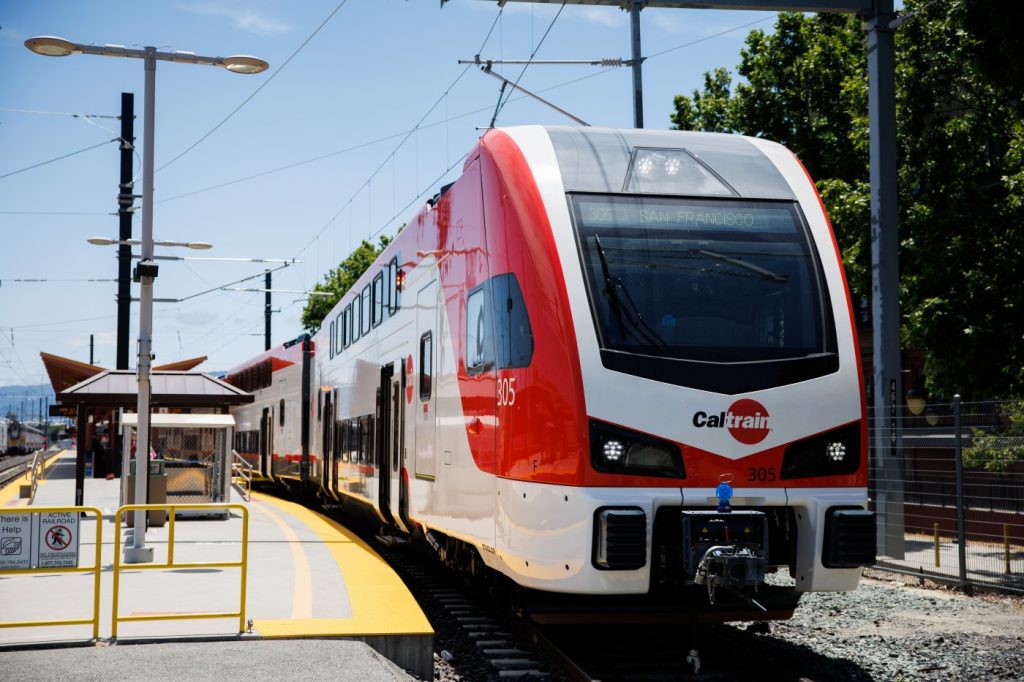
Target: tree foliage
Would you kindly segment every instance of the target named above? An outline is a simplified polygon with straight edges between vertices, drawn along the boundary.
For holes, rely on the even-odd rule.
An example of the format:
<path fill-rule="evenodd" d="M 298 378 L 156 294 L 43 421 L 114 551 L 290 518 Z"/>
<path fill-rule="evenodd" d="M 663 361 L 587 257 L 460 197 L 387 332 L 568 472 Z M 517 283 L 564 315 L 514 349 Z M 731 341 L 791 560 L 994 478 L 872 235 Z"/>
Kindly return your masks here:
<path fill-rule="evenodd" d="M 993 472 L 1005 472 L 1011 463 L 1024 460 L 1024 402 L 1017 401 L 1006 404 L 1004 408 L 1005 424 L 994 430 L 973 429 L 973 440 L 972 447 L 963 450 L 964 465 L 970 468 L 978 468 Z"/>
<path fill-rule="evenodd" d="M 324 275 L 323 281 L 314 286 L 313 291 L 330 293 L 330 296 L 310 296 L 300 318 L 303 327 L 311 333 L 316 332 L 329 312 L 370 266 L 392 240 L 386 236 L 380 236 L 377 247 L 365 240 L 343 261 Z"/>
<path fill-rule="evenodd" d="M 988 397 L 1019 395 L 1024 389 L 1024 292 L 1017 269 L 1024 251 L 1024 109 L 1020 102 L 1023 42 L 1012 23 L 996 26 L 991 18 L 1002 10 L 1021 13 L 1003 0 L 963 0 L 957 4 L 906 0 L 903 13 L 919 12 L 900 26 L 896 34 L 898 171 L 902 334 L 904 344 L 926 350 L 929 387 L 934 394 Z M 780 14 L 774 34 L 755 31 L 748 35 L 737 71 L 742 78 L 733 88 L 729 71 L 717 68 L 705 76 L 704 90 L 676 98 L 672 122 L 680 129 L 729 131 L 781 141 L 798 155 L 815 179 L 836 231 L 854 300 L 870 299 L 870 234 L 866 49 L 861 25 L 855 18 L 839 15 Z M 1013 55 L 1015 63 L 998 68 Z"/>

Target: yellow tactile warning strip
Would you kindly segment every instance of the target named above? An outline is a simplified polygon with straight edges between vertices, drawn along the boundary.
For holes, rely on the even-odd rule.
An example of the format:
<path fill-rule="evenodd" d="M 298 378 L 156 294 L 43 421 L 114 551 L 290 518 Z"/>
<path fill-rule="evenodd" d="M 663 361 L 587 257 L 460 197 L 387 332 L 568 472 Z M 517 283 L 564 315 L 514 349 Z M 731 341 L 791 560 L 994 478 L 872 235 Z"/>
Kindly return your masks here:
<path fill-rule="evenodd" d="M 254 500 L 273 506 L 301 520 L 324 542 L 344 579 L 351 606 L 352 618 L 269 620 L 254 620 L 254 629 L 264 638 L 396 635 L 400 634 L 419 635 L 434 634 L 431 626 L 415 600 L 402 581 L 372 549 L 347 529 L 319 514 L 296 504 L 265 495 L 253 494 Z"/>
<path fill-rule="evenodd" d="M 20 486 L 25 485 L 30 483 L 30 471 L 11 481 L 7 485 L 0 489 L 0 508 L 7 507 L 11 507 L 28 506 L 29 500 L 19 498 Z M 43 465 L 43 474 L 57 458 L 67 452 L 62 450 L 48 456 Z M 39 479 L 40 485 L 45 481 L 45 475 Z"/>

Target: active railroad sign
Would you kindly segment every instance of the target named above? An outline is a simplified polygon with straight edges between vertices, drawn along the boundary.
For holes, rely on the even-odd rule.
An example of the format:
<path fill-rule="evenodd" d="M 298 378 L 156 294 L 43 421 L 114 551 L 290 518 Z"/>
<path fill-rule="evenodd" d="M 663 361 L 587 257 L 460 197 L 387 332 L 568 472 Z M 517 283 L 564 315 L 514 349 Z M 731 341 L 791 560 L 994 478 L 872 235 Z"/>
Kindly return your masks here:
<path fill-rule="evenodd" d="M 0 511 L 0 570 L 16 570 L 78 567 L 80 513 L 74 511 L 38 512 L 27 510 L 15 512 Z"/>
<path fill-rule="evenodd" d="M 79 535 L 79 522 L 80 516 L 78 512 L 44 512 L 37 514 L 38 520 L 35 542 L 36 554 L 35 567 L 40 568 L 54 568 L 77 567 L 78 563 Z"/>

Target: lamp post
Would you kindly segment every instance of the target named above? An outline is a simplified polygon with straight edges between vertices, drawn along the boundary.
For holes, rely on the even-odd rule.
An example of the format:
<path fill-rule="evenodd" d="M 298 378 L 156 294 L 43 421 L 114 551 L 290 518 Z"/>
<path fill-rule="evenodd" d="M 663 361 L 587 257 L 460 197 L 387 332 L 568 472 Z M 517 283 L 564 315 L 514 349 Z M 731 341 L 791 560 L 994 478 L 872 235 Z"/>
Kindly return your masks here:
<path fill-rule="evenodd" d="M 153 259 L 154 244 L 152 231 L 154 158 L 155 82 L 156 61 L 164 61 L 219 66 L 236 73 L 251 74 L 260 73 L 268 68 L 267 62 L 251 56 L 206 57 L 187 52 L 161 52 L 151 45 L 139 50 L 116 45 L 83 45 L 53 36 L 40 36 L 25 40 L 25 47 L 44 56 L 67 56 L 73 54 L 83 54 L 144 59 L 145 84 L 144 101 L 142 225 L 141 259 L 135 270 L 134 278 L 140 282 L 140 324 L 138 346 L 138 433 L 136 453 L 136 501 L 145 499 L 146 480 L 148 473 L 148 444 L 150 419 L 150 376 L 153 297 L 153 281 L 159 269 Z M 152 561 L 152 548 L 145 548 L 145 514 L 134 513 L 132 545 L 125 548 L 125 563 L 144 563 Z"/>

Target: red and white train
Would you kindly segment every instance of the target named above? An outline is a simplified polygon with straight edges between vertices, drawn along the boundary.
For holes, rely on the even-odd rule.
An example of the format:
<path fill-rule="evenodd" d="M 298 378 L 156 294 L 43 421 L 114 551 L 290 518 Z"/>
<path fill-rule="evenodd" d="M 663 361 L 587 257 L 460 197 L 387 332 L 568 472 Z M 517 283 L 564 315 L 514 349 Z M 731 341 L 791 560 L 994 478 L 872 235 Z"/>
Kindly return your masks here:
<path fill-rule="evenodd" d="M 527 126 L 488 130 L 466 159 L 461 177 L 420 210 L 326 318 L 318 332 L 267 352 L 230 373 L 228 380 L 257 393 L 256 404 L 236 408 L 236 447 L 277 482 L 315 484 L 326 498 L 369 509 L 394 532 L 429 542 L 447 562 L 475 572 L 490 569 L 529 592 L 632 597 L 716 619 L 787 617 L 801 592 L 851 590 L 875 554 L 874 516 L 867 508 L 866 412 L 852 310 L 837 244 L 815 186 L 796 157 L 777 143 L 738 136 L 690 132 Z M 796 585 L 769 587 L 764 574 L 787 566 Z"/>

